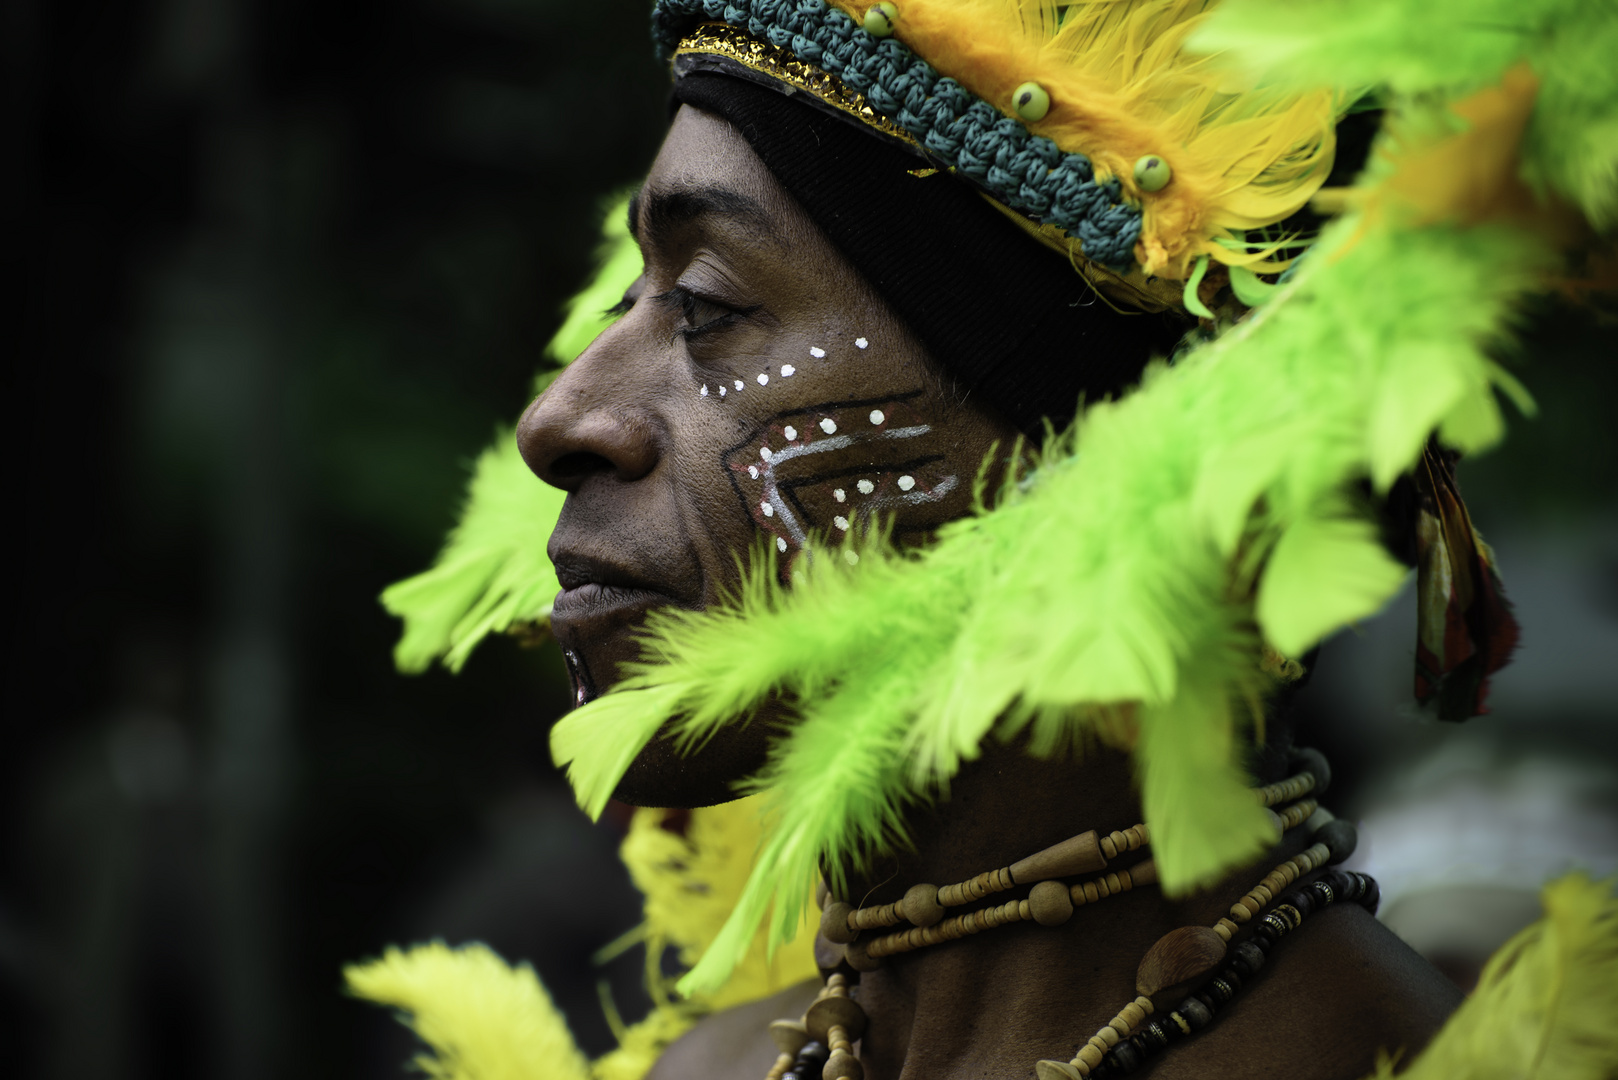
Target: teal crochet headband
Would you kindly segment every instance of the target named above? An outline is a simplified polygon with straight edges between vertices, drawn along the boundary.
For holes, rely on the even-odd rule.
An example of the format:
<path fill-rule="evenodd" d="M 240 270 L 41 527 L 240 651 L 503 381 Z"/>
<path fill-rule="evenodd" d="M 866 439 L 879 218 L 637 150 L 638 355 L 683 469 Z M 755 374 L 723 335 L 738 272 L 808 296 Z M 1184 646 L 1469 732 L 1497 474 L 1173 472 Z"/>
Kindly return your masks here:
<path fill-rule="evenodd" d="M 876 113 L 913 138 L 913 146 L 939 166 L 968 178 L 997 201 L 1039 223 L 1052 225 L 1080 241 L 1084 257 L 1121 273 L 1132 267 L 1132 250 L 1141 233 L 1141 208 L 1120 201 L 1121 186 L 1116 178 L 1098 182 L 1091 160 L 1081 153 L 1065 153 L 1051 139 L 1031 134 L 1022 121 L 1006 115 L 936 70 L 894 37 L 877 37 L 823 0 L 658 0 L 653 13 L 654 38 L 663 57 L 673 58 L 684 40 L 705 21 L 722 21 L 838 78 L 849 89 L 863 96 Z M 693 43 L 694 52 L 717 51 L 736 59 L 736 45 L 711 33 Z"/>

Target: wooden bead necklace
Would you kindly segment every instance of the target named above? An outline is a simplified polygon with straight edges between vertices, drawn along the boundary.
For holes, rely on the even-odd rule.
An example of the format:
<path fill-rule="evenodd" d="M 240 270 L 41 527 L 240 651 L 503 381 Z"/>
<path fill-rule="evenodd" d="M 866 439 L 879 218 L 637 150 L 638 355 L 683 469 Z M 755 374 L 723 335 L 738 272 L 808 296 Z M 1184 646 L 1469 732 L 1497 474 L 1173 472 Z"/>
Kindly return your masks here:
<path fill-rule="evenodd" d="M 1057 879 L 1107 871 L 1110 861 L 1151 843 L 1148 827 L 1139 824 L 1104 836 L 1092 829 L 1006 866 L 942 888 L 919 883 L 893 903 L 860 908 L 822 894 L 821 937 L 843 947 L 843 957 L 856 972 L 875 970 L 884 958 L 1022 920 L 1055 927 L 1068 921 L 1077 907 L 1157 881 L 1156 863 L 1149 859 L 1071 886 Z M 1183 927 L 1164 936 L 1147 953 L 1137 971 L 1137 996 L 1067 1062 L 1041 1061 L 1035 1065 L 1041 1080 L 1086 1080 L 1104 1067 L 1109 1075 L 1132 1071 L 1145 1054 L 1169 1045 L 1160 1020 L 1145 1024 L 1154 1011 L 1153 996 L 1209 974 L 1225 959 L 1233 935 L 1268 906 L 1274 895 L 1314 869 L 1347 858 L 1355 844 L 1354 829 L 1303 795 L 1326 790 L 1330 768 L 1317 750 L 1293 751 L 1298 774 L 1253 790 L 1259 802 L 1272 810 L 1283 834 L 1307 822 L 1315 844 L 1277 866 L 1211 927 Z M 780 1052 L 765 1080 L 863 1080 L 863 1069 L 852 1049 L 865 1030 L 866 1018 L 843 972 L 833 972 L 801 1020 L 773 1022 L 769 1031 Z M 1202 993 L 1187 998 L 1170 1018 L 1180 1036 L 1200 1028 L 1235 991 L 1225 995 Z M 1258 970 L 1249 956 L 1303 921 L 1301 914 L 1291 923 L 1284 917 L 1262 947 L 1244 941 L 1233 948 L 1234 984 L 1223 970 L 1208 984 L 1240 987 L 1241 969 Z M 1032 884 L 1028 897 L 946 918 L 947 909 L 978 901 L 994 893 Z M 895 926 L 908 921 L 911 928 L 863 941 L 862 932 Z M 1325 904 L 1353 890 L 1327 887 Z M 1301 911 L 1293 893 L 1277 910 Z M 1261 920 L 1260 934 L 1276 916 L 1273 911 Z"/>
<path fill-rule="evenodd" d="M 1258 921 L 1254 936 L 1231 949 L 1231 961 L 1198 991 L 1188 996 L 1166 1016 L 1137 1027 L 1135 1033 L 1111 1046 L 1094 1069 L 1085 1074 L 1074 1068 L 1071 1074 L 1058 1063 L 1040 1062 L 1035 1068 L 1041 1080 L 1070 1079 L 1076 1075 L 1091 1080 L 1104 1080 L 1134 1073 L 1147 1059 L 1207 1026 L 1220 1008 L 1234 998 L 1246 979 L 1252 978 L 1263 967 L 1270 949 L 1284 936 L 1297 928 L 1310 914 L 1339 901 L 1354 900 L 1374 915 L 1380 899 L 1377 883 L 1368 875 L 1335 869 L 1305 887 L 1285 896 L 1275 909 Z M 1058 1066 L 1053 1070 L 1039 1068 L 1048 1065 Z"/>

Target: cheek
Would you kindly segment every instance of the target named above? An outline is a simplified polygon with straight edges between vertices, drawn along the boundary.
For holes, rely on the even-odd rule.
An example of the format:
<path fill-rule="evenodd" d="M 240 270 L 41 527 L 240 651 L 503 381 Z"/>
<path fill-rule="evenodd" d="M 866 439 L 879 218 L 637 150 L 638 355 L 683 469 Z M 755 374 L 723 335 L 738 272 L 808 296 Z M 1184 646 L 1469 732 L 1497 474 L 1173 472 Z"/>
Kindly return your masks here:
<path fill-rule="evenodd" d="M 784 559 L 783 573 L 817 535 L 836 541 L 877 517 L 893 517 L 897 533 L 930 529 L 964 512 L 968 493 L 949 451 L 949 433 L 935 419 L 943 412 L 916 378 L 905 379 L 913 364 L 885 362 L 878 347 L 865 334 L 853 333 L 839 341 L 782 346 L 779 359 L 762 360 L 744 377 L 740 365 L 724 380 L 697 376 L 692 387 L 699 409 L 726 415 L 732 423 L 705 427 L 742 433 L 740 438 L 710 449 L 717 476 L 730 493 L 733 511 L 750 523 L 749 535 L 763 534 Z"/>

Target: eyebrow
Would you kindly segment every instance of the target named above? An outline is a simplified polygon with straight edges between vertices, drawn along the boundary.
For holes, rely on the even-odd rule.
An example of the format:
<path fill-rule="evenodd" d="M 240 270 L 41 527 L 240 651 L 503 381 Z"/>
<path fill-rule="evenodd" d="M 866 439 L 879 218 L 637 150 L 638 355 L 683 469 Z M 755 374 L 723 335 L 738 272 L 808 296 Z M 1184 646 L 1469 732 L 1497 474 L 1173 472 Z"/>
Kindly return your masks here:
<path fill-rule="evenodd" d="M 665 242 L 673 230 L 704 217 L 729 218 L 749 226 L 774 243 L 785 246 L 785 242 L 775 223 L 760 203 L 748 196 L 727 188 L 707 186 L 664 189 L 641 189 L 631 198 L 628 208 L 628 228 L 638 241 L 655 245 Z M 644 207 L 644 231 L 641 223 Z"/>

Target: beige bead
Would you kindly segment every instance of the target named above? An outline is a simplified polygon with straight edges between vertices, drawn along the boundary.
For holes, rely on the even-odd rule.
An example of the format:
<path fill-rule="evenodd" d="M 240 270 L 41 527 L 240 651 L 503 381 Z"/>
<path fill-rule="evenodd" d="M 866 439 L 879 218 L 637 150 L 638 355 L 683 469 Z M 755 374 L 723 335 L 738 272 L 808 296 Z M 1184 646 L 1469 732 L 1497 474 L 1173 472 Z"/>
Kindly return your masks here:
<path fill-rule="evenodd" d="M 908 889 L 901 903 L 901 909 L 906 920 L 918 927 L 924 927 L 936 924 L 944 917 L 945 910 L 938 900 L 938 887 L 928 884 L 917 884 Z"/>
<path fill-rule="evenodd" d="M 828 996 L 814 1002 L 805 1014 L 804 1022 L 806 1030 L 813 1039 L 829 1046 L 831 1030 L 834 1026 L 842 1028 L 849 1041 L 856 1041 L 863 1035 L 866 1025 L 866 1015 L 857 1003 L 845 996 Z"/>
<path fill-rule="evenodd" d="M 1240 927 L 1230 919 L 1222 917 L 1212 928 L 1222 939 L 1228 943 L 1236 931 Z"/>
<path fill-rule="evenodd" d="M 1148 1011 L 1138 1004 L 1138 1000 L 1127 1004 L 1119 1011 L 1118 1018 L 1126 1023 L 1129 1030 L 1134 1031 L 1144 1020 Z"/>
<path fill-rule="evenodd" d="M 806 1028 L 802 1021 L 782 1020 L 773 1021 L 768 1028 L 772 1041 L 783 1054 L 794 1055 L 809 1041 L 809 1036 Z"/>
<path fill-rule="evenodd" d="M 880 957 L 871 955 L 868 943 L 863 940 L 857 940 L 844 947 L 844 954 L 843 959 L 855 970 L 863 973 L 876 970 L 882 966 Z"/>
<path fill-rule="evenodd" d="M 1051 927 L 1061 925 L 1071 919 L 1074 909 L 1068 887 L 1059 881 L 1048 880 L 1036 884 L 1031 891 L 1027 903 L 1034 922 L 1044 926 Z"/>
<path fill-rule="evenodd" d="M 1110 1025 L 1102 1028 L 1097 1034 L 1099 1038 L 1104 1042 L 1109 1049 L 1114 1046 L 1119 1042 L 1121 1037 L 1127 1035 L 1127 1032 L 1120 1032 L 1115 1028 Z"/>
<path fill-rule="evenodd" d="M 823 1068 L 822 1080 L 863 1080 L 864 1072 L 860 1063 L 848 1050 L 836 1050 L 831 1054 Z"/>
<path fill-rule="evenodd" d="M 1036 1062 L 1035 1068 L 1037 1080 L 1083 1080 L 1088 1073 L 1082 1073 L 1070 1063 L 1051 1060 L 1043 1060 Z"/>
<path fill-rule="evenodd" d="M 1080 1063 L 1087 1067 L 1086 1071 L 1093 1070 L 1100 1062 L 1105 1055 L 1092 1044 L 1087 1043 L 1078 1052 L 1074 1060 L 1075 1065 Z"/>
<path fill-rule="evenodd" d="M 823 911 L 820 928 L 820 933 L 830 941 L 839 944 L 852 943 L 858 932 L 849 925 L 848 918 L 854 909 L 848 903 L 841 901 L 832 901 Z"/>
<path fill-rule="evenodd" d="M 793 1053 L 784 1052 L 779 1054 L 774 1064 L 766 1075 L 765 1080 L 780 1080 L 792 1063 L 795 1057 Z"/>

